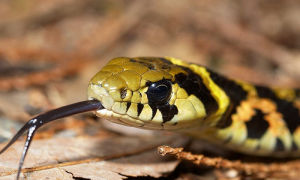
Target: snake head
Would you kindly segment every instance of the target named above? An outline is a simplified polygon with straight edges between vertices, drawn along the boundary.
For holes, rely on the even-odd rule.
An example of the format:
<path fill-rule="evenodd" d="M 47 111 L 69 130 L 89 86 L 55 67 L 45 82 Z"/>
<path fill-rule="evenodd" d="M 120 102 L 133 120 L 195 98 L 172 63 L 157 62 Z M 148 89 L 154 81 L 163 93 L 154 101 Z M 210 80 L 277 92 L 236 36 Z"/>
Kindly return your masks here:
<path fill-rule="evenodd" d="M 99 116 L 120 124 L 148 129 L 180 129 L 193 126 L 206 116 L 206 112 L 203 104 L 197 96 L 187 91 L 188 86 L 194 86 L 195 79 L 190 79 L 190 71 L 186 64 L 179 60 L 170 58 L 154 58 L 150 57 L 128 58 L 121 57 L 113 59 L 96 74 L 90 81 L 88 89 L 88 95 L 89 99 L 98 99 L 106 109 L 97 110 L 96 114 Z M 191 87 L 190 89 L 195 89 L 195 87 Z"/>

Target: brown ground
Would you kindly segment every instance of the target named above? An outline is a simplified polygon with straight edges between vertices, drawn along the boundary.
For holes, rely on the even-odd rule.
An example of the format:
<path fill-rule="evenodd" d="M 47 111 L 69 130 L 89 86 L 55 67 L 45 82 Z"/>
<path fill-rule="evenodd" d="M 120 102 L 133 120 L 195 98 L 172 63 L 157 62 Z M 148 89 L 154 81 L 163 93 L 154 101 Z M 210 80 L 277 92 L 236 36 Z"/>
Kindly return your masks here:
<path fill-rule="evenodd" d="M 159 1 L 75 0 L 30 0 L 2 0 L 0 7 L 0 142 L 6 142 L 22 124 L 35 114 L 70 103 L 86 99 L 86 89 L 88 81 L 109 59 L 119 56 L 170 56 L 205 65 L 227 76 L 265 85 L 299 87 L 300 79 L 300 2 L 295 0 L 265 0 L 237 1 L 223 0 L 181 1 L 163 0 Z M 233 156 L 221 155 L 222 159 L 197 156 L 183 153 L 181 149 L 160 148 L 161 153 L 170 152 L 179 158 L 188 160 L 179 163 L 170 157 L 162 158 L 156 152 L 157 146 L 167 144 L 173 147 L 188 147 L 187 139 L 162 132 L 137 131 L 109 124 L 87 113 L 49 124 L 40 130 L 25 162 L 25 176 L 32 179 L 46 178 L 55 179 L 97 179 L 101 177 L 107 179 L 142 179 L 146 177 L 150 179 L 259 179 L 298 179 L 300 166 L 298 161 L 290 160 L 272 160 L 260 159 L 249 161 L 250 158 L 239 155 Z M 23 142 L 20 141 L 0 157 L 0 179 L 10 179 L 14 177 Z M 201 166 L 193 166 L 192 162 L 201 163 Z M 159 138 L 153 138 L 153 134 L 159 134 Z"/>

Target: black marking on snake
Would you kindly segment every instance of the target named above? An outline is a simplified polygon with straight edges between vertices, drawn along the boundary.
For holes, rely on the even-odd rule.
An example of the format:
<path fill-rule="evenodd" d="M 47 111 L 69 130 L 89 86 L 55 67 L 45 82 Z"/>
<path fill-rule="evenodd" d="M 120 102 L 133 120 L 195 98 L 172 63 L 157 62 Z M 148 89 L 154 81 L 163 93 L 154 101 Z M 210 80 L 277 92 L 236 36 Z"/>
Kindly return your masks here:
<path fill-rule="evenodd" d="M 174 105 L 167 104 L 165 105 L 159 105 L 158 108 L 162 114 L 163 122 L 164 123 L 170 121 L 177 113 L 178 115 L 178 110 L 176 106 Z"/>
<path fill-rule="evenodd" d="M 137 109 L 138 115 L 137 115 L 138 117 L 141 113 L 144 106 L 143 104 L 139 103 L 137 105 Z"/>
<path fill-rule="evenodd" d="M 156 70 L 155 66 L 153 64 L 141 61 L 140 61 L 133 59 L 128 60 L 131 62 L 135 62 L 141 64 L 145 66 L 151 70 Z M 143 58 L 143 60 L 147 60 L 149 58 Z M 150 58 L 149 60 L 151 60 Z"/>
<path fill-rule="evenodd" d="M 240 106 L 241 102 L 246 99 L 248 94 L 240 85 L 233 81 L 228 79 L 227 78 L 216 73 L 211 70 L 207 69 L 210 74 L 211 79 L 220 87 L 224 90 L 227 95 L 229 96 L 231 105 L 233 107 L 229 107 L 227 108 L 226 117 L 223 118 L 218 122 L 217 127 L 221 127 L 224 128 L 229 127 L 232 123 L 232 115 L 236 114 L 237 110 L 237 107 Z"/>
<path fill-rule="evenodd" d="M 264 119 L 264 115 L 265 115 L 261 110 L 257 109 L 255 109 L 256 114 L 248 121 L 245 123 L 246 125 L 248 136 L 248 138 L 258 139 L 262 137 L 267 130 L 269 126 L 269 123 L 265 120 Z"/>
<path fill-rule="evenodd" d="M 276 142 L 275 146 L 274 151 L 278 151 L 276 152 L 280 151 L 284 151 L 285 149 L 283 142 L 278 138 L 276 138 Z"/>
<path fill-rule="evenodd" d="M 127 112 L 131 105 L 131 103 L 129 102 L 127 102 L 126 107 L 126 112 Z"/>
<path fill-rule="evenodd" d="M 234 107 L 233 103 L 230 103 L 230 104 L 227 108 L 225 113 L 219 121 L 217 122 L 216 127 L 220 129 L 223 129 L 227 127 L 231 126 L 231 125 L 233 122 L 231 116 L 232 116 L 232 112 L 235 112 L 234 109 L 235 108 L 237 107 Z"/>
<path fill-rule="evenodd" d="M 294 133 L 300 122 L 300 110 L 296 108 L 293 104 L 293 102 L 291 102 L 278 98 L 273 91 L 272 92 L 269 88 L 261 86 L 256 86 L 256 89 L 259 97 L 263 98 L 267 98 L 271 100 L 275 103 L 277 107 L 277 111 L 281 113 L 283 115 L 283 119 L 284 119 L 290 132 L 290 133 Z"/>
<path fill-rule="evenodd" d="M 192 94 L 199 98 L 204 105 L 205 106 L 207 115 L 209 115 L 215 112 L 218 108 L 218 104 L 216 100 L 212 97 L 211 93 L 208 88 L 207 88 L 203 82 L 202 78 L 200 76 L 193 72 L 189 69 L 187 67 L 179 66 L 180 67 L 188 73 L 188 75 L 183 74 L 185 73 L 180 73 L 176 75 L 175 76 L 175 83 L 179 83 L 177 84 L 182 88 L 190 95 Z"/>
<path fill-rule="evenodd" d="M 157 112 L 157 108 L 155 104 L 151 104 L 150 102 L 149 106 L 150 106 L 152 110 L 152 114 L 151 121 L 153 119 Z"/>

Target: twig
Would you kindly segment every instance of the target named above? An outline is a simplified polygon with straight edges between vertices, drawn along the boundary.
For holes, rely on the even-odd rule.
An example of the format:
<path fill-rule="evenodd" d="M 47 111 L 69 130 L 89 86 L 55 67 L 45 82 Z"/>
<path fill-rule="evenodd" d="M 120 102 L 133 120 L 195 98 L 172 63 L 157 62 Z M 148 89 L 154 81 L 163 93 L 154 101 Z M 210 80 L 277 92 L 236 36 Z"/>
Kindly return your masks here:
<path fill-rule="evenodd" d="M 168 154 L 176 157 L 177 159 L 190 161 L 196 165 L 200 165 L 218 168 L 229 169 L 235 169 L 241 172 L 244 172 L 249 175 L 255 175 L 263 173 L 269 176 L 272 174 L 283 174 L 289 177 L 294 176 L 292 175 L 297 175 L 300 168 L 300 160 L 298 160 L 282 163 L 269 163 L 271 164 L 263 163 L 248 163 L 242 162 L 238 160 L 228 160 L 221 157 L 214 158 L 206 157 L 202 154 L 196 155 L 189 152 L 184 152 L 182 148 L 174 148 L 167 146 L 160 146 L 158 149 L 159 154 L 164 156 Z"/>

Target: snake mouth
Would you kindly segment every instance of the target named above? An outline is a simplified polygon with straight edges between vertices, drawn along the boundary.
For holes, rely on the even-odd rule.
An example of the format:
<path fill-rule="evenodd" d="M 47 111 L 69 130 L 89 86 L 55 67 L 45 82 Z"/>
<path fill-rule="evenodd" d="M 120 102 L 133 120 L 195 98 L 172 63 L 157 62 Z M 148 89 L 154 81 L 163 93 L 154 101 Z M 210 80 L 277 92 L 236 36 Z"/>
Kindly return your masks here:
<path fill-rule="evenodd" d="M 90 100 L 95 99 L 101 102 L 104 108 L 96 111 L 96 115 L 100 117 L 108 120 L 112 122 L 128 126 L 136 127 L 146 129 L 164 129 L 161 119 L 161 114 L 158 110 L 155 114 L 160 115 L 154 118 L 151 107 L 147 103 L 135 102 L 133 99 L 129 100 L 118 98 L 122 94 L 118 92 L 114 93 L 110 92 L 112 91 L 107 91 L 102 85 L 90 84 L 88 90 L 88 99 Z M 135 92 L 132 93 L 135 94 Z"/>
<path fill-rule="evenodd" d="M 107 109 L 104 105 L 103 108 L 100 108 L 95 111 L 95 114 L 99 117 L 112 122 L 115 123 L 127 126 L 134 127 L 151 130 L 163 130 L 165 129 L 164 125 L 160 122 L 144 121 L 142 120 L 137 117 L 137 118 L 132 117 L 127 114 L 121 114 L 111 109 Z M 101 100 L 98 99 L 93 97 L 90 97 L 89 100 L 93 100 L 98 101 L 101 103 Z M 119 102 L 114 102 L 117 103 L 121 103 Z"/>
<path fill-rule="evenodd" d="M 90 83 L 88 90 L 88 96 L 90 100 L 95 99 L 101 102 L 104 108 L 96 111 L 97 116 L 118 124 L 145 129 L 156 130 L 177 130 L 194 127 L 194 125 L 200 123 L 192 118 L 187 120 L 181 120 L 178 111 L 174 111 L 168 107 L 174 107 L 175 105 L 170 106 L 170 105 L 159 107 L 161 106 L 152 106 L 148 101 L 142 102 L 143 101 L 138 102 L 133 98 L 125 101 L 125 100 L 118 97 L 122 96 L 120 92 L 112 93 L 111 91 L 107 91 L 102 85 L 94 84 Z M 170 116 L 174 117 L 166 121 L 165 119 L 166 115 Z M 194 108 L 189 108 L 191 110 L 181 108 L 182 109 L 188 112 L 193 109 Z M 145 92 L 141 92 L 142 96 L 146 94 Z M 183 103 L 182 107 L 185 107 L 187 105 Z M 187 113 L 181 113 L 181 117 L 182 116 Z M 183 100 L 179 100 L 179 101 L 187 102 Z M 179 108 L 179 112 L 181 111 Z"/>
<path fill-rule="evenodd" d="M 100 109 L 96 111 L 96 115 L 101 118 L 103 118 L 112 122 L 123 125 L 133 127 L 143 128 L 145 125 L 146 124 L 142 121 L 138 119 L 135 119 L 127 115 L 122 115 L 114 112 L 110 110 L 104 109 Z M 149 129 L 148 127 L 147 129 Z"/>

